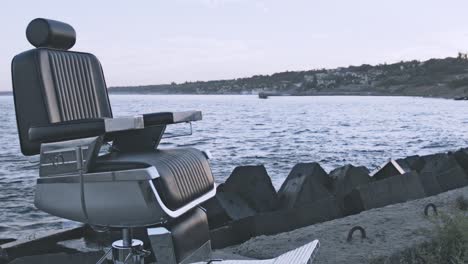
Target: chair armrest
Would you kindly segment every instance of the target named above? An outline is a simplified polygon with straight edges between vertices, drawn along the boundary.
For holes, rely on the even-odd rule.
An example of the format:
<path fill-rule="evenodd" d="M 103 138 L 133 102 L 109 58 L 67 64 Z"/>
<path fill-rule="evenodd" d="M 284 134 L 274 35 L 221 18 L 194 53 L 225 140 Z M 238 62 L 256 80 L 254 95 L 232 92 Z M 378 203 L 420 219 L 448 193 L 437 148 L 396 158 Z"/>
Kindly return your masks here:
<path fill-rule="evenodd" d="M 180 123 L 196 121 L 202 120 L 202 111 L 185 111 L 183 112 L 168 112 L 152 113 L 144 114 L 143 117 L 145 127 L 149 126 L 162 125 L 166 125 Z"/>
<path fill-rule="evenodd" d="M 109 118 L 104 119 L 106 133 L 118 132 L 121 131 L 141 129 L 152 126 L 157 126 L 173 124 L 178 123 L 188 122 L 201 120 L 202 116 L 200 111 L 188 111 L 184 112 L 166 112 L 152 113 L 136 116 Z"/>
<path fill-rule="evenodd" d="M 32 127 L 28 130 L 30 140 L 34 142 L 54 142 L 104 135 L 111 135 L 116 132 L 140 129 L 151 126 L 165 125 L 202 120 L 202 115 L 200 111 L 187 111 L 185 112 L 166 112 L 145 114 L 142 116 L 110 118 L 86 119 L 60 122 L 42 126 Z"/>
<path fill-rule="evenodd" d="M 28 132 L 29 134 L 29 139 L 34 142 L 53 142 L 62 141 L 95 136 L 103 135 L 106 133 L 104 119 L 87 119 L 85 120 L 78 120 L 55 123 L 44 126 L 31 127 Z"/>

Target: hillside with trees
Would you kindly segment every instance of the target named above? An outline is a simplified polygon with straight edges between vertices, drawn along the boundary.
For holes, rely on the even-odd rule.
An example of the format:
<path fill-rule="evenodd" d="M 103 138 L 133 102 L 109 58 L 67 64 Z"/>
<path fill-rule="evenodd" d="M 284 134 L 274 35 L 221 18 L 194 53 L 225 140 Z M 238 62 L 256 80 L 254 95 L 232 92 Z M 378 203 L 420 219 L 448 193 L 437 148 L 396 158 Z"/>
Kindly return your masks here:
<path fill-rule="evenodd" d="M 125 87 L 110 87 L 111 93 L 178 94 L 244 94 L 275 93 L 295 95 L 391 95 L 414 96 L 441 97 L 448 98 L 468 96 L 468 55 L 460 52 L 456 58 L 450 57 L 442 59 L 432 59 L 425 61 L 416 60 L 389 64 L 351 66 L 332 69 L 318 69 L 306 71 L 289 71 L 277 73 L 270 75 L 256 75 L 251 77 L 226 80 L 202 81 L 141 86 Z"/>

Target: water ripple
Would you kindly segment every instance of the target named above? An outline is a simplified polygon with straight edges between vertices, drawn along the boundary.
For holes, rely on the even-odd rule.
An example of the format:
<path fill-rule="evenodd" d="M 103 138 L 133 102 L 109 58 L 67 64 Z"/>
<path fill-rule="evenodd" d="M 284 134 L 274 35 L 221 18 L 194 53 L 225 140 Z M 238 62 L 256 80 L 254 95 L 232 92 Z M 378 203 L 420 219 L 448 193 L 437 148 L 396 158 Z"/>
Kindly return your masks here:
<path fill-rule="evenodd" d="M 193 146 L 209 150 L 213 156 L 211 163 L 216 182 L 224 182 L 235 166 L 265 164 L 276 188 L 280 186 L 295 163 L 318 161 L 327 171 L 347 163 L 366 166 L 371 170 L 390 157 L 397 158 L 417 154 L 422 155 L 467 146 L 468 140 L 467 126 L 468 102 L 435 99 L 388 97 L 273 97 L 267 100 L 259 100 L 256 96 L 140 95 L 112 95 L 111 100 L 115 116 L 133 115 L 145 112 L 203 110 L 204 120 L 193 124 L 194 134 L 189 137 L 162 139 L 161 148 L 171 148 L 177 146 Z M 46 214 L 33 207 L 35 182 L 37 177 L 38 157 L 25 157 L 20 154 L 12 96 L 0 96 L 0 112 L 5 114 L 0 115 L 0 200 L 2 207 L 0 218 L 0 237 L 22 237 L 75 223 Z"/>

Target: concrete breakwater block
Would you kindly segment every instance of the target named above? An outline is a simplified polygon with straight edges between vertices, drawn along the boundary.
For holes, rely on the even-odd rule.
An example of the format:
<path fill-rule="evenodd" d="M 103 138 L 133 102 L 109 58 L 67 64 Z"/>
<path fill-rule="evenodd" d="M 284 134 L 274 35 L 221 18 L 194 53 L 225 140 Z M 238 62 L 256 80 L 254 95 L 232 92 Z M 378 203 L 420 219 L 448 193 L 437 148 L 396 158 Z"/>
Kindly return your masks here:
<path fill-rule="evenodd" d="M 418 172 L 422 171 L 421 170 L 424 166 L 425 162 L 423 158 L 417 155 L 412 155 L 414 156 L 409 156 L 405 158 L 397 159 L 395 160 L 398 165 L 406 172 L 408 172 L 414 170 Z"/>
<path fill-rule="evenodd" d="M 424 166 L 421 170 L 421 175 L 427 175 L 432 173 L 435 177 L 442 191 L 446 191 L 462 187 L 468 185 L 468 179 L 463 168 L 459 164 L 454 156 L 444 153 L 440 153 L 421 157 L 424 159 Z"/>
<path fill-rule="evenodd" d="M 224 184 L 223 191 L 227 193 L 235 193 L 244 200 L 245 200 L 250 207 L 258 212 L 265 212 L 275 210 L 278 204 L 278 199 L 276 191 L 266 170 L 262 164 L 258 166 L 242 166 L 236 167 Z"/>
<path fill-rule="evenodd" d="M 229 193 L 220 192 L 217 196 L 219 203 L 231 220 L 236 220 L 250 216 L 255 215 L 256 211 L 248 206 L 248 204 L 241 198 L 235 194 Z"/>
<path fill-rule="evenodd" d="M 338 195 L 344 195 L 348 193 L 353 189 L 361 185 L 366 184 L 370 182 L 370 178 L 366 170 L 360 167 L 356 167 L 350 164 L 337 168 L 330 172 L 330 176 L 334 181 L 333 188 L 334 192 Z"/>
<path fill-rule="evenodd" d="M 454 155 L 453 156 L 457 162 L 463 169 L 466 175 L 468 176 L 468 149 L 460 149 L 450 155 Z"/>
<path fill-rule="evenodd" d="M 418 173 L 420 182 L 426 194 L 426 196 L 432 196 L 444 192 L 439 184 L 435 173 L 429 172 L 420 172 L 422 173 Z"/>
<path fill-rule="evenodd" d="M 326 198 L 301 207 L 278 211 L 266 212 L 235 221 L 226 226 L 210 231 L 213 248 L 222 248 L 244 242 L 253 237 L 264 235 L 271 235 L 289 231 L 306 226 L 339 218 L 343 216 L 337 202 L 334 198 Z"/>
<path fill-rule="evenodd" d="M 404 169 L 405 166 L 401 166 L 397 161 L 391 159 L 380 166 L 370 173 L 370 177 L 374 180 L 380 180 L 388 178 L 394 176 L 403 174 L 410 171 L 410 169 L 406 168 Z"/>
<path fill-rule="evenodd" d="M 369 209 L 382 207 L 387 205 L 404 202 L 425 197 L 426 195 L 423 187 L 419 179 L 419 175 L 413 171 L 402 175 L 398 175 L 364 185 L 358 187 L 345 197 L 344 202 L 346 213 L 355 214 Z"/>
<path fill-rule="evenodd" d="M 465 152 L 467 155 L 468 153 L 468 147 L 464 148 L 460 148 L 459 150 Z"/>
<path fill-rule="evenodd" d="M 333 187 L 333 193 L 339 202 L 340 208 L 344 209 L 344 205 L 343 201 L 344 197 L 348 194 L 355 188 L 359 186 L 368 184 L 371 180 L 371 179 L 366 170 L 349 164 L 345 166 L 332 170 L 329 175 L 333 178 L 334 182 Z"/>
<path fill-rule="evenodd" d="M 258 213 L 248 205 L 246 201 L 245 201 L 235 193 L 217 192 L 216 196 L 211 199 L 202 205 L 206 210 L 210 229 L 217 228 L 226 224 L 234 220 L 238 220 Z"/>
<path fill-rule="evenodd" d="M 206 211 L 207 216 L 210 229 L 214 229 L 221 226 L 230 221 L 229 217 L 222 206 L 221 205 L 218 199 L 218 194 L 217 192 L 216 196 L 210 199 L 201 205 Z"/>
<path fill-rule="evenodd" d="M 367 173 L 368 174 L 370 174 L 371 171 L 366 167 L 361 165 L 362 166 L 357 166 L 357 168 Z"/>
<path fill-rule="evenodd" d="M 335 198 L 331 197 L 328 197 L 300 207 L 285 210 L 263 213 L 250 217 L 251 223 L 251 232 L 252 236 L 269 235 L 276 234 L 293 230 L 302 227 L 313 224 L 327 221 L 341 217 L 342 213 Z"/>
<path fill-rule="evenodd" d="M 332 180 L 319 164 L 314 162 L 315 163 L 300 163 L 294 166 L 278 192 L 279 202 L 279 207 L 283 209 L 296 208 L 331 196 Z"/>

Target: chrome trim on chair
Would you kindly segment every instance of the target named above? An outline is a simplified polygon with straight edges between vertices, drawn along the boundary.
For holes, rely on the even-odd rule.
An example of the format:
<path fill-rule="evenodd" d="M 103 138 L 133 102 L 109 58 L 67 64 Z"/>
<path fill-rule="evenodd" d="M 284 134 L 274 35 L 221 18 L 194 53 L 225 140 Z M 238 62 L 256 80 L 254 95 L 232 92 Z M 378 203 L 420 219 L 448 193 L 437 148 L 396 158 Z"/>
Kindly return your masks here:
<path fill-rule="evenodd" d="M 212 159 L 213 155 L 212 154 L 209 150 L 201 150 L 201 151 L 208 160 Z"/>
<path fill-rule="evenodd" d="M 160 176 L 155 167 L 151 166 L 151 167 L 141 169 L 137 169 L 117 171 L 106 172 L 92 173 L 88 173 L 84 174 L 84 182 L 95 182 L 130 181 L 137 181 L 152 180 L 160 177 Z M 38 178 L 37 181 L 38 184 L 49 183 L 80 183 L 80 176 L 75 174 L 72 175 L 68 175 L 49 177 Z"/>
<path fill-rule="evenodd" d="M 161 208 L 166 214 L 172 218 L 176 218 L 184 214 L 195 207 L 213 197 L 216 195 L 216 184 L 214 184 L 213 189 L 201 196 L 187 204 L 175 210 L 172 210 L 167 207 L 163 202 L 161 198 L 154 185 L 153 181 L 149 181 L 149 183 L 156 197 L 158 203 Z"/>
<path fill-rule="evenodd" d="M 137 116 L 109 118 L 104 119 L 105 131 L 108 132 L 112 132 L 128 130 L 139 129 L 143 129 L 144 127 L 144 120 L 142 115 L 137 115 Z"/>

